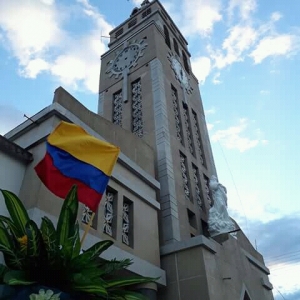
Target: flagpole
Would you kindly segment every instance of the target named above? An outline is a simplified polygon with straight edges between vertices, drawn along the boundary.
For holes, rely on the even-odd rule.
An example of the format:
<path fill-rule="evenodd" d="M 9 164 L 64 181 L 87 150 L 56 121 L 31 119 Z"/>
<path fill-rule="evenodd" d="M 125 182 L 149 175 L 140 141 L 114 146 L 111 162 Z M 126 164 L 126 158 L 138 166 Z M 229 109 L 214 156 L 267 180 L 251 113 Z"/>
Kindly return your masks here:
<path fill-rule="evenodd" d="M 85 228 L 85 231 L 81 239 L 81 247 L 82 249 L 83 243 L 91 227 L 93 220 L 95 216 L 95 212 L 93 212 L 89 221 Z"/>

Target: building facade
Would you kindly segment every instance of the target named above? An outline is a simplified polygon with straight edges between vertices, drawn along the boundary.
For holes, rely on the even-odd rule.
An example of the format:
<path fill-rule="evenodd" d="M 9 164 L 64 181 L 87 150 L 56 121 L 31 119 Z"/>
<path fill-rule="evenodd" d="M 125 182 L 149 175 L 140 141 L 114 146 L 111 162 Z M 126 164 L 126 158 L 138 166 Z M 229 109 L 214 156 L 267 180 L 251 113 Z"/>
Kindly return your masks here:
<path fill-rule="evenodd" d="M 56 89 L 53 103 L 8 133 L 2 140 L 25 154 L 26 158 L 8 156 L 7 147 L 2 149 L 0 140 L 0 163 L 13 166 L 9 176 L 2 176 L 0 167 L 1 188 L 10 189 L 10 182 L 14 180 L 15 172 L 20 177 L 11 188 L 23 200 L 33 219 L 40 223 L 41 216 L 46 215 L 55 222 L 61 206 L 61 200 L 50 193 L 39 180 L 33 169 L 45 153 L 45 142 L 48 135 L 61 120 L 77 123 L 94 136 L 120 146 L 121 152 L 104 198 L 100 204 L 97 216 L 86 242 L 86 247 L 99 240 L 112 239 L 115 243 L 110 252 L 104 254 L 106 258 L 133 258 L 134 264 L 127 270 L 132 273 L 159 278 L 155 284 L 136 287 L 152 300 L 272 300 L 272 286 L 268 279 L 269 270 L 264 263 L 263 257 L 256 251 L 242 231 L 237 232 L 236 236 L 227 235 L 221 240 L 211 239 L 208 229 L 208 215 L 213 203 L 209 187 L 209 178 L 217 174 L 210 145 L 198 82 L 192 71 L 187 42 L 159 1 L 155 0 L 151 2 L 145 0 L 140 7 L 133 10 L 129 18 L 110 33 L 109 50 L 101 57 L 98 114 L 91 112 L 62 88 Z M 87 215 L 85 209 L 81 205 L 79 219 Z M 0 214 L 6 213 L 0 205 Z"/>
<path fill-rule="evenodd" d="M 161 207 L 159 218 L 161 263 L 167 274 L 167 286 L 159 291 L 158 300 L 211 299 L 273 299 L 268 278 L 269 271 L 265 266 L 261 255 L 255 250 L 242 232 L 237 233 L 236 238 L 228 235 L 222 243 L 209 238 L 208 225 L 208 212 L 213 204 L 209 188 L 209 178 L 213 175 L 217 175 L 210 144 L 198 82 L 192 71 L 187 42 L 159 1 L 145 1 L 139 7 L 134 9 L 129 18 L 110 32 L 109 50 L 101 58 L 98 113 L 111 122 L 129 131 L 143 140 L 155 150 L 155 174 L 162 187 L 158 196 Z"/>

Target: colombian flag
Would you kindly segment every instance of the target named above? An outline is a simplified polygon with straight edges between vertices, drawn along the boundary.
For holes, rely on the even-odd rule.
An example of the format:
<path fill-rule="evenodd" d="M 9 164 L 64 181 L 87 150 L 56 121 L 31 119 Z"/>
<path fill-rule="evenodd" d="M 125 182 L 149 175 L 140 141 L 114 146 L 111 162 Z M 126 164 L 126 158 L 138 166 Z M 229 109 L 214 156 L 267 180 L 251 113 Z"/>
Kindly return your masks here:
<path fill-rule="evenodd" d="M 38 164 L 35 168 L 36 173 L 48 189 L 58 197 L 65 198 L 68 192 L 74 184 L 77 185 L 78 195 L 79 201 L 83 203 L 95 212 L 104 193 L 116 162 L 120 151 L 120 148 L 91 136 L 83 129 L 80 126 L 62 121 L 47 138 L 47 150 L 44 158 Z"/>

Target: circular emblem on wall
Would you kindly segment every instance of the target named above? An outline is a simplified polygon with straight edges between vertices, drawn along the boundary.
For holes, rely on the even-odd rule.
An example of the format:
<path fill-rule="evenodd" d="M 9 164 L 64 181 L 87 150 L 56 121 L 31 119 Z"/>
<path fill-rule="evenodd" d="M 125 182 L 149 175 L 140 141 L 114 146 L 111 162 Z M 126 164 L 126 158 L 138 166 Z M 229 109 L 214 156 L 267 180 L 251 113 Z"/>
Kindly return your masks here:
<path fill-rule="evenodd" d="M 173 70 L 176 78 L 181 84 L 182 88 L 184 88 L 190 95 L 192 92 L 192 88 L 189 83 L 189 80 L 188 75 L 182 66 L 180 62 L 176 57 L 176 56 L 170 53 L 168 55 L 169 62 L 170 60 L 171 67 Z"/>
<path fill-rule="evenodd" d="M 137 42 L 137 40 L 134 41 L 130 43 L 126 42 L 124 44 L 122 50 L 116 52 L 116 56 L 115 59 L 114 59 L 109 62 L 109 66 L 106 71 L 107 75 L 108 73 L 111 78 L 114 74 L 116 79 L 121 75 L 124 74 L 129 73 L 129 69 L 136 66 L 138 62 L 138 59 L 144 55 L 144 50 L 147 46 L 148 45 L 145 41 L 145 39 L 140 40 L 142 41 Z"/>

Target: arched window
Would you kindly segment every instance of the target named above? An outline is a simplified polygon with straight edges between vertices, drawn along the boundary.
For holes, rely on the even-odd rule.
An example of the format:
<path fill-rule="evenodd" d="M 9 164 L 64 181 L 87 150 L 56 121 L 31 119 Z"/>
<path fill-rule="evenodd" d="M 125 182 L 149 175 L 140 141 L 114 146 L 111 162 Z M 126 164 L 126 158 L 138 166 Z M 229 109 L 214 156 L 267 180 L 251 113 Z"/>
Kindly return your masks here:
<path fill-rule="evenodd" d="M 182 51 L 182 55 L 183 59 L 184 67 L 187 73 L 190 74 L 190 71 L 188 63 L 187 57 L 184 52 L 185 51 Z"/>
<path fill-rule="evenodd" d="M 240 298 L 240 300 L 252 300 L 252 298 L 251 298 L 249 293 L 245 285 L 243 284 L 242 292 Z"/>
<path fill-rule="evenodd" d="M 175 38 L 173 38 L 173 43 L 175 52 L 179 55 L 177 56 L 180 56 L 179 51 L 178 44 Z"/>
<path fill-rule="evenodd" d="M 243 300 L 251 300 L 246 290 L 244 296 Z"/>
<path fill-rule="evenodd" d="M 170 40 L 169 32 L 166 26 L 164 24 L 164 29 L 165 41 L 169 48 L 171 49 L 171 45 Z"/>

